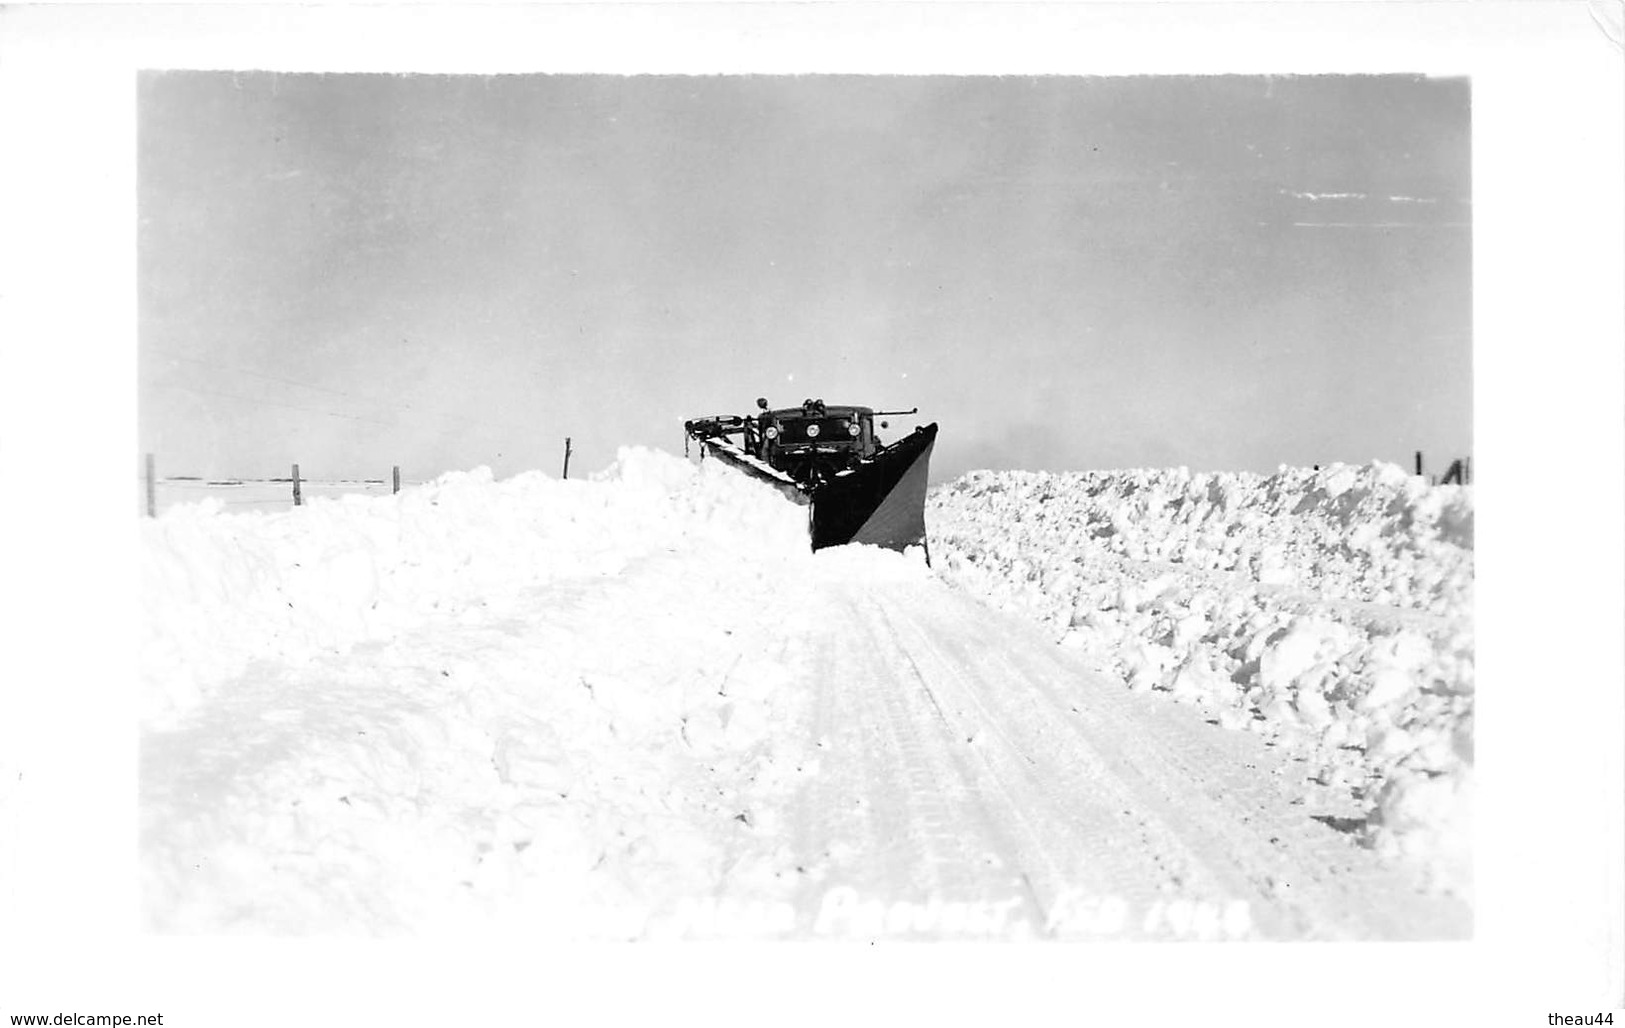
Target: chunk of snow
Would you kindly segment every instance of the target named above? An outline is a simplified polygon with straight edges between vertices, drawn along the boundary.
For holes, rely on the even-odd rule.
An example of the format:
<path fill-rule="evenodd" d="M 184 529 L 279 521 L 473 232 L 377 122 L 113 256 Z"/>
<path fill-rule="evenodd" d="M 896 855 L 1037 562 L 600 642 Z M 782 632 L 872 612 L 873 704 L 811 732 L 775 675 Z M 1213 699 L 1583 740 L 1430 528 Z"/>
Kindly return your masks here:
<path fill-rule="evenodd" d="M 1343 785 L 1374 778 L 1364 803 L 1375 813 L 1380 785 L 1425 769 L 1451 775 L 1472 762 L 1472 487 L 1432 485 L 1395 464 L 1375 462 L 1314 470 L 1282 466 L 1272 475 L 1148 469 L 1075 473 L 979 472 L 931 491 L 927 516 L 944 577 L 1053 628 L 1056 638 L 1139 691 L 1166 690 L 1176 700 L 1214 703 L 1222 726 L 1274 735 L 1290 725 L 1309 729 L 1301 745 L 1337 753 L 1335 781 Z M 1391 850 L 1410 854 L 1434 844 L 1428 804 L 1411 803 L 1382 830 Z M 1422 703 L 1428 697 L 1455 697 L 1447 703 Z"/>

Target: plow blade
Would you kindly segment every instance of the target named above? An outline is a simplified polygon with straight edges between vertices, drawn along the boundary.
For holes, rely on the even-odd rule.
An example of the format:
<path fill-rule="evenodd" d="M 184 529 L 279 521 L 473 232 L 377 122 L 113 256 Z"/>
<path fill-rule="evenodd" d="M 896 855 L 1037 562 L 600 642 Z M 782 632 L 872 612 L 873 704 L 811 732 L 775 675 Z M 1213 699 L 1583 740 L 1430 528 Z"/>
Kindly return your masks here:
<path fill-rule="evenodd" d="M 812 489 L 812 546 L 814 550 L 851 543 L 869 544 L 900 551 L 925 540 L 924 510 L 930 457 L 936 439 L 937 424 L 925 426 Z"/>
<path fill-rule="evenodd" d="M 722 438 L 703 439 L 700 444 L 704 455 L 717 458 L 727 465 L 775 488 L 788 499 L 800 505 L 806 505 L 812 502 L 811 497 L 793 479 L 762 461 L 745 453 L 730 441 Z"/>

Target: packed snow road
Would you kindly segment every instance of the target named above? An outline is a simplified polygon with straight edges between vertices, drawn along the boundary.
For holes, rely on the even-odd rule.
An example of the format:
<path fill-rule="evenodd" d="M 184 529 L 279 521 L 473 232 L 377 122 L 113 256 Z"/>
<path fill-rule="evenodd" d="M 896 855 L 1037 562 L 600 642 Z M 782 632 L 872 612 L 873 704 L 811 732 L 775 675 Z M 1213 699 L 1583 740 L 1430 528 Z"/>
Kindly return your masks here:
<path fill-rule="evenodd" d="M 1356 843 L 1360 809 L 1347 791 L 1317 783 L 1312 765 L 1261 734 L 1226 730 L 1197 708 L 1126 690 L 1018 615 L 992 609 L 907 556 L 858 547 L 806 554 L 800 512 L 737 475 L 629 453 L 615 474 L 596 484 L 451 476 L 416 493 L 252 519 L 181 510 L 152 527 L 155 591 L 141 779 L 142 845 L 147 923 L 156 931 L 282 933 L 506 932 L 568 938 L 773 938 L 1350 939 L 1455 938 L 1471 933 L 1464 902 L 1423 889 L 1413 870 Z M 207 556 L 218 539 L 231 560 L 229 582 Z M 348 570 L 313 578 L 314 565 Z"/>
<path fill-rule="evenodd" d="M 959 904 L 970 917 L 969 931 L 1102 938 L 1439 938 L 1467 932 L 1467 912 L 1455 901 L 1429 896 L 1340 833 L 1336 794 L 1316 788 L 1258 737 L 1221 731 L 1193 710 L 1134 695 L 1096 676 L 1025 623 L 929 580 L 831 592 L 829 617 L 816 640 L 812 712 L 822 774 L 799 795 L 793 814 L 799 858 L 823 874 L 802 895 L 803 928 L 889 934 L 932 919 L 931 903 Z"/>

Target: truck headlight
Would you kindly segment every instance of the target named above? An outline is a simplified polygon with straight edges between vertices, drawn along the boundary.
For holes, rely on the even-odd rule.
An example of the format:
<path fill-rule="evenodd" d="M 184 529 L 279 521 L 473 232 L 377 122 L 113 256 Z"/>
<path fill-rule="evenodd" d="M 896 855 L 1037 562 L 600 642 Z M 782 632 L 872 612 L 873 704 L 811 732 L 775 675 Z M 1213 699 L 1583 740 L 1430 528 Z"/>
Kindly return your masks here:
<path fill-rule="evenodd" d="M 764 434 L 767 439 L 771 440 L 777 438 L 779 434 L 779 429 L 775 426 L 768 426 L 765 430 Z"/>

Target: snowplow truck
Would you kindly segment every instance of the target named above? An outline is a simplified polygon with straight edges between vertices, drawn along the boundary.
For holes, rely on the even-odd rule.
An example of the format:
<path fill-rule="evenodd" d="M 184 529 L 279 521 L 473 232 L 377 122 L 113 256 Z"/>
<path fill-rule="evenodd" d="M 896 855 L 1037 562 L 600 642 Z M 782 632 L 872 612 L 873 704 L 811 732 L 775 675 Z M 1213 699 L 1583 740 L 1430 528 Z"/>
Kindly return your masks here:
<path fill-rule="evenodd" d="M 868 407 L 825 404 L 822 400 L 807 399 L 798 407 L 772 409 L 762 397 L 755 415 L 720 415 L 685 421 L 685 435 L 698 443 L 702 458 L 715 457 L 733 468 L 778 488 L 791 501 L 808 506 L 812 550 L 858 542 L 901 551 L 912 545 L 921 545 L 930 564 L 924 517 L 929 461 L 939 427 L 933 422 L 886 446 L 876 436 L 876 417 L 913 415 L 919 410 L 877 411 Z"/>

